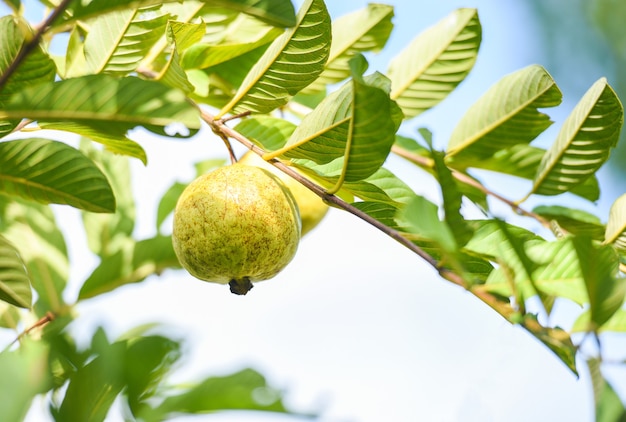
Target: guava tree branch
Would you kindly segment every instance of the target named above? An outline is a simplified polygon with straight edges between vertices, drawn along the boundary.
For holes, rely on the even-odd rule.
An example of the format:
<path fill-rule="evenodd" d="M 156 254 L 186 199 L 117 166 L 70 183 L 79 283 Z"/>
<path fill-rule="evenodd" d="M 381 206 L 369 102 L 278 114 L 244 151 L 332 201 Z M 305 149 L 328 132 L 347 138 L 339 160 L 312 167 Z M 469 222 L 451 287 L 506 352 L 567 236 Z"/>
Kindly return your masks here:
<path fill-rule="evenodd" d="M 291 177 L 310 190 L 330 205 L 348 212 L 364 221 L 398 242 L 419 256 L 436 270 L 441 277 L 469 291 L 508 320 L 514 311 L 510 305 L 503 302 L 489 293 L 483 290 L 472 289 L 464 278 L 450 269 L 444 267 L 437 260 L 398 231 L 387 226 L 334 194 L 329 194 L 323 187 L 318 185 L 277 159 L 271 159 L 266 161 Z M 209 113 L 200 109 L 202 119 L 210 126 L 213 131 L 235 140 L 261 157 L 266 152 L 244 136 L 226 125 L 224 119 L 217 119 Z"/>
<path fill-rule="evenodd" d="M 266 161 L 268 162 L 306 187 L 321 198 L 327 203 L 331 205 L 349 212 L 373 226 L 411 250 L 421 257 L 436 269 L 443 276 L 459 286 L 466 287 L 466 282 L 460 277 L 444 268 L 440 268 L 438 262 L 432 257 L 404 236 L 399 232 L 387 226 L 350 204 L 344 201 L 336 195 L 327 193 L 324 188 L 316 184 L 277 159 L 273 159 Z M 249 149 L 260 156 L 264 155 L 266 151 L 258 147 L 243 135 L 225 125 L 225 121 L 221 119 L 216 119 L 213 115 L 201 110 L 202 119 L 211 127 L 214 132 L 223 134 L 225 136 L 236 140 Z M 448 273 L 452 274 L 445 276 L 443 275 Z"/>
<path fill-rule="evenodd" d="M 62 0 L 61 2 L 43 22 L 37 26 L 37 30 L 30 40 L 22 45 L 22 47 L 15 58 L 6 69 L 4 73 L 0 75 L 0 89 L 2 89 L 11 76 L 19 67 L 25 59 L 37 46 L 45 33 L 54 22 L 66 9 L 72 0 Z"/>
<path fill-rule="evenodd" d="M 487 188 L 483 185 L 467 175 L 454 169 L 450 169 L 453 177 L 462 183 L 471 186 L 511 207 L 512 210 L 518 214 L 535 219 L 543 226 L 550 229 L 550 222 L 543 217 L 533 212 L 527 210 L 523 208 L 518 204 L 511 200 Z M 411 152 L 394 144 L 392 147 L 392 152 L 401 157 L 423 168 L 432 168 L 434 165 L 430 158 L 418 155 Z"/>

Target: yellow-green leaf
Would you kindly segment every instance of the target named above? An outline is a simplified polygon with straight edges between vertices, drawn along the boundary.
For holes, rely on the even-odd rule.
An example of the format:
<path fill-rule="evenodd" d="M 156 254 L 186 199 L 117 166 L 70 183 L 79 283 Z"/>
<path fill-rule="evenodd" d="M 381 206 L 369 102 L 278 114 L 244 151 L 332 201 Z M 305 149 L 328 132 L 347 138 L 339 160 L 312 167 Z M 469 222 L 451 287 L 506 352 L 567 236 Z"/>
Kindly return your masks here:
<path fill-rule="evenodd" d="M 110 213 L 115 211 L 115 198 L 106 178 L 94 163 L 77 150 L 63 143 L 45 139 L 32 138 L 0 142 L 0 193 L 13 195 L 46 204 L 52 203 L 65 204 L 90 211 Z"/>
<path fill-rule="evenodd" d="M 431 108 L 440 102 L 462 82 L 474 65 L 481 42 L 482 31 L 476 9 L 463 8 L 456 10 L 413 40 L 390 64 L 388 74 L 392 82 L 391 98 L 397 101 L 407 118 L 412 118 Z"/>
<path fill-rule="evenodd" d="M 609 215 L 609 219 L 606 228 L 604 242 L 606 244 L 613 244 L 620 253 L 626 253 L 626 194 L 623 194 L 612 204 Z"/>
<path fill-rule="evenodd" d="M 330 17 L 323 0 L 307 0 L 300 9 L 296 25 L 272 42 L 261 58 L 249 72 L 237 92 L 227 105 L 223 107 L 218 116 L 219 118 L 229 112 L 239 113 L 245 111 L 250 111 L 262 114 L 267 113 L 287 103 L 290 98 L 315 80 L 322 71 L 327 60 L 330 48 L 331 36 L 331 28 Z"/>
<path fill-rule="evenodd" d="M 616 94 L 604 78 L 600 78 L 585 94 L 565 121 L 555 141 L 545 154 L 540 164 L 536 175 L 531 193 L 546 195 L 555 195 L 568 191 L 573 187 L 579 185 L 596 172 L 609 157 L 611 149 L 615 146 L 619 138 L 623 120 L 623 108 Z"/>
<path fill-rule="evenodd" d="M 562 96 L 553 79 L 542 66 L 532 65 L 504 77 L 494 85 L 471 106 L 454 129 L 448 144 L 448 155 L 453 156 L 462 154 L 480 158 L 487 158 L 502 150 L 517 144 L 527 144 L 552 124 L 550 118 L 537 109 L 560 105 Z"/>

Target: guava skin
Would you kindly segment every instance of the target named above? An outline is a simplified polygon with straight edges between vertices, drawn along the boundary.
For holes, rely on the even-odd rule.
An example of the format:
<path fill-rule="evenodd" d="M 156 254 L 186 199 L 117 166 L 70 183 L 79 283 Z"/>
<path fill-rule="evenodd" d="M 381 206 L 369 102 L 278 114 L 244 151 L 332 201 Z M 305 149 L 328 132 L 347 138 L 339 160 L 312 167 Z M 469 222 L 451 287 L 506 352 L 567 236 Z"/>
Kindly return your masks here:
<path fill-rule="evenodd" d="M 269 171 L 281 179 L 294 196 L 299 208 L 302 226 L 302 236 L 308 233 L 316 227 L 325 216 L 328 211 L 329 207 L 322 199 L 291 177 L 287 175 L 270 164 L 258 155 L 250 151 L 243 155 L 239 162 L 243 164 L 260 167 Z"/>
<path fill-rule="evenodd" d="M 295 199 L 279 178 L 267 171 L 257 167 L 234 163 L 201 176 L 188 185 L 178 200 L 174 214 L 172 241 L 175 252 L 182 266 L 193 276 L 202 280 L 230 285 L 232 293 L 245 294 L 252 288 L 252 283 L 272 278 L 285 268 L 295 255 L 301 237 L 301 225 L 299 213 Z"/>

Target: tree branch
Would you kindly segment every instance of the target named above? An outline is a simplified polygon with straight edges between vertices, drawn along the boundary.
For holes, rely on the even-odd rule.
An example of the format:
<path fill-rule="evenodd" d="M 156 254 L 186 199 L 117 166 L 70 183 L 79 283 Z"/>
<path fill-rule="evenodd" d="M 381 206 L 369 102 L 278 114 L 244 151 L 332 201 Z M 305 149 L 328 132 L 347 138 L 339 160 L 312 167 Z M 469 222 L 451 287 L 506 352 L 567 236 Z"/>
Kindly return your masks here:
<path fill-rule="evenodd" d="M 35 48 L 37 47 L 42 37 L 52 24 L 65 10 L 72 0 L 63 0 L 42 23 L 38 25 L 37 29 L 31 40 L 24 44 L 14 59 L 9 65 L 3 74 L 0 75 L 0 89 L 2 89 L 11 76 L 18 68 L 25 59 L 31 52 Z"/>
<path fill-rule="evenodd" d="M 536 220 L 543 226 L 549 229 L 551 228 L 550 222 L 542 216 L 527 210 L 523 208 L 518 204 L 487 188 L 483 185 L 465 174 L 454 169 L 450 169 L 454 178 L 463 183 L 479 190 L 487 195 L 495 198 L 509 206 L 510 206 L 513 211 L 520 215 L 530 217 Z M 392 148 L 392 152 L 401 157 L 423 168 L 430 168 L 434 167 L 431 158 L 420 156 L 395 145 Z"/>
<path fill-rule="evenodd" d="M 276 158 L 266 161 L 274 166 L 299 182 L 332 206 L 342 209 L 352 214 L 376 228 L 403 245 L 418 255 L 437 270 L 441 276 L 454 283 L 462 287 L 467 288 L 467 283 L 460 276 L 445 268 L 440 267 L 438 262 L 431 256 L 404 236 L 403 234 L 385 225 L 354 206 L 344 201 L 336 195 L 327 193 L 324 188 L 316 184 Z M 212 128 L 214 132 L 221 132 L 226 136 L 236 140 L 255 153 L 262 157 L 265 151 L 257 146 L 245 137 L 234 130 L 225 125 L 223 120 L 214 118 L 211 114 L 201 111 L 203 120 Z"/>
<path fill-rule="evenodd" d="M 512 307 L 486 291 L 472 289 L 464 278 L 450 269 L 444 267 L 433 257 L 406 237 L 400 232 L 389 227 L 352 205 L 333 194 L 329 194 L 324 188 L 316 184 L 276 158 L 266 161 L 291 177 L 310 190 L 330 205 L 348 212 L 364 221 L 379 230 L 419 256 L 436 270 L 441 277 L 452 283 L 469 291 L 475 296 L 492 308 L 509 321 L 509 317 L 514 313 Z M 202 119 L 209 125 L 214 132 L 223 134 L 225 136 L 236 140 L 250 150 L 262 157 L 266 153 L 243 135 L 225 125 L 225 119 L 217 119 L 212 115 L 200 109 Z"/>

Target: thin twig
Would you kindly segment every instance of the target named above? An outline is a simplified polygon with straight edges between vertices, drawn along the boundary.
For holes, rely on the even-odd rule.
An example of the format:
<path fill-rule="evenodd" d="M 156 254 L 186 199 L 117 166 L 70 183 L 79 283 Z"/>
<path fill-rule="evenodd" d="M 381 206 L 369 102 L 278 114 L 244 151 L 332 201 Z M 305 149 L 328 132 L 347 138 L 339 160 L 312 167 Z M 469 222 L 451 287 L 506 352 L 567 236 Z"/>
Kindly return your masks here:
<path fill-rule="evenodd" d="M 487 188 L 483 185 L 467 175 L 457 170 L 451 169 L 451 172 L 454 178 L 463 183 L 479 190 L 487 195 L 495 198 L 512 208 L 517 214 L 530 217 L 536 220 L 543 226 L 550 229 L 550 222 L 543 217 L 533 212 L 527 210 L 523 208 L 518 204 Z M 413 153 L 395 145 L 392 148 L 392 152 L 399 156 L 408 160 L 422 167 L 431 168 L 434 166 L 432 159 Z"/>
<path fill-rule="evenodd" d="M 51 312 L 47 312 L 44 316 L 17 336 L 9 345 L 9 347 L 17 342 L 36 328 L 41 327 L 50 322 L 54 320 L 57 317 Z"/>
<path fill-rule="evenodd" d="M 18 68 L 24 60 L 30 53 L 34 49 L 38 46 L 40 41 L 44 34 L 54 22 L 66 9 L 72 0 L 63 0 L 42 23 L 38 25 L 37 29 L 32 39 L 23 45 L 21 49 L 13 61 L 9 65 L 5 71 L 0 77 L 0 88 L 1 90 L 11 76 Z"/>

